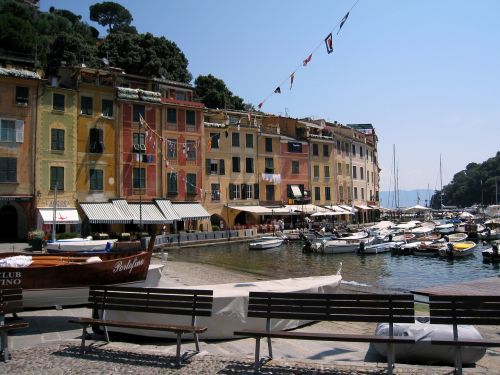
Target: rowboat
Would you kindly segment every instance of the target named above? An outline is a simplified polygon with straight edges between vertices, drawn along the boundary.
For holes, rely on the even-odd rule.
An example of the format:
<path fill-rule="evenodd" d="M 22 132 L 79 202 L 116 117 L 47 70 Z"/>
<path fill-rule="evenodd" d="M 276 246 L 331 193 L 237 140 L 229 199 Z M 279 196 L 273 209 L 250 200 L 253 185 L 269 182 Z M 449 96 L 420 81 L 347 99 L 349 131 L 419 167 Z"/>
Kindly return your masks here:
<path fill-rule="evenodd" d="M 454 258 L 458 258 L 473 255 L 475 249 L 477 245 L 475 242 L 471 241 L 463 241 L 465 242 L 447 243 L 445 247 L 440 248 L 438 252 L 439 256 L 443 257 Z"/>
<path fill-rule="evenodd" d="M 93 285 L 121 285 L 128 286 L 139 285 L 147 279 L 154 241 L 151 240 L 147 251 L 131 252 L 118 252 L 98 254 L 71 254 L 51 255 L 47 254 L 31 255 L 21 255 L 17 253 L 0 253 L 0 289 L 23 288 L 23 302 L 25 307 L 44 307 L 69 305 L 86 303 L 88 296 L 88 286 Z"/>
<path fill-rule="evenodd" d="M 77 238 L 63 239 L 52 242 L 48 242 L 45 247 L 47 252 L 51 253 L 70 252 L 95 251 L 97 252 L 110 251 L 117 239 L 98 240 L 94 240 L 90 237 L 88 238 Z"/>
<path fill-rule="evenodd" d="M 261 250 L 268 249 L 276 247 L 281 246 L 284 240 L 282 237 L 264 236 L 253 242 L 249 243 L 249 249 L 252 250 Z"/>
<path fill-rule="evenodd" d="M 200 334 L 200 339 L 225 339 L 234 338 L 233 331 L 244 329 L 257 329 L 262 327 L 262 320 L 257 318 L 247 318 L 249 292 L 254 291 L 288 293 L 292 292 L 313 293 L 334 293 L 341 282 L 342 278 L 339 271 L 337 274 L 328 276 L 318 276 L 254 282 L 246 282 L 222 284 L 175 287 L 179 289 L 197 289 L 213 291 L 213 298 L 212 317 L 197 317 L 197 325 L 208 327 L 205 333 Z M 132 321 L 147 321 L 151 323 L 191 324 L 191 317 L 149 313 L 119 311 L 106 311 L 106 319 Z M 108 327 L 108 331 L 113 331 L 150 337 L 175 338 L 175 334 L 169 332 L 134 329 L 127 329 L 115 327 Z M 300 320 L 280 319 L 272 319 L 270 329 L 277 329 L 282 330 L 295 328 L 309 322 Z"/>

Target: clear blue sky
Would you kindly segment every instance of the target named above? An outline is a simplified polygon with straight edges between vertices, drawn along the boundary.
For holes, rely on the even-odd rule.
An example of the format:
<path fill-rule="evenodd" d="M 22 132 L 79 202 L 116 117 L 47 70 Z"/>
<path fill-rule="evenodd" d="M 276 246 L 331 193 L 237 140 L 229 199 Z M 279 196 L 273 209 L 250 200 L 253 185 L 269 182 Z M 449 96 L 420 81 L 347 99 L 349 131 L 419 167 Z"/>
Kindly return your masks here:
<path fill-rule="evenodd" d="M 334 52 L 328 56 L 323 45 L 316 51 L 307 67 L 298 69 L 291 92 L 288 81 L 281 86 L 282 94 L 271 96 L 261 109 L 267 112 L 298 117 L 312 116 L 342 123 L 373 123 L 379 138 L 379 158 L 382 171 L 381 190 L 389 190 L 393 156 L 393 144 L 396 148 L 400 189 L 439 188 L 439 158 L 442 154 L 443 185 L 470 162 L 482 162 L 500 151 L 500 1 L 492 0 L 360 0 L 352 11 L 340 34 L 334 36 Z M 233 93 L 256 105 L 285 80 L 334 27 L 356 0 L 319 1 L 237 0 L 172 1 L 152 0 L 119 0 L 132 14 L 138 31 L 165 37 L 178 45 L 189 60 L 188 68 L 193 76 L 212 74 L 224 80 Z M 41 10 L 47 10 L 51 6 L 69 10 L 80 15 L 96 28 L 98 24 L 88 21 L 89 6 L 98 1 L 41 0 Z"/>

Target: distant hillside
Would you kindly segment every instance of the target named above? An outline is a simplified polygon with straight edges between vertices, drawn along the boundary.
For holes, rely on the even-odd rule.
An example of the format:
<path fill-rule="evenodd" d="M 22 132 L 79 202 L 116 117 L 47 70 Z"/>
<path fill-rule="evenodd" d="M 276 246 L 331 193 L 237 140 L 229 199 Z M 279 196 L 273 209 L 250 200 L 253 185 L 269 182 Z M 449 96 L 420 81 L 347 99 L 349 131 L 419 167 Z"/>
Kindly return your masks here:
<path fill-rule="evenodd" d="M 417 203 L 425 207 L 426 201 L 428 206 L 429 204 L 430 197 L 434 194 L 434 190 L 424 189 L 418 189 L 414 190 L 399 190 L 399 207 L 408 207 L 416 205 Z M 394 208 L 394 192 L 384 191 L 380 191 L 380 205 L 385 208 Z M 420 200 L 418 203 L 417 201 L 419 196 Z"/>

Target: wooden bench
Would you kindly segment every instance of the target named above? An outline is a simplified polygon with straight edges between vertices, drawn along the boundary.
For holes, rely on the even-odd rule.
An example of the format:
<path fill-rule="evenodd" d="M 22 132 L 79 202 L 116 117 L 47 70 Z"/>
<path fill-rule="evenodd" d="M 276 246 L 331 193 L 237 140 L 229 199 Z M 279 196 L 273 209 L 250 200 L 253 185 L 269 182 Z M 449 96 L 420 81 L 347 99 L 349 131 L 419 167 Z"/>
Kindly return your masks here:
<path fill-rule="evenodd" d="M 273 357 L 272 351 L 271 338 L 283 338 L 288 339 L 377 343 L 388 343 L 387 361 L 389 374 L 393 372 L 394 362 L 394 350 L 393 345 L 399 343 L 414 343 L 413 339 L 406 337 L 398 337 L 393 335 L 393 323 L 414 323 L 414 304 L 413 295 L 365 294 L 325 294 L 291 293 L 250 292 L 248 310 L 248 317 L 266 318 L 266 328 L 261 330 L 247 329 L 234 332 L 235 335 L 249 336 L 256 339 L 255 354 L 255 372 L 259 372 L 260 362 L 260 338 L 267 338 L 269 359 Z M 344 334 L 321 332 L 301 332 L 277 330 L 271 330 L 271 319 L 287 319 L 307 321 L 339 321 L 389 323 L 390 329 L 388 336 L 383 336 L 352 334 Z"/>
<path fill-rule="evenodd" d="M 93 309 L 93 318 L 80 318 L 70 319 L 69 322 L 79 324 L 83 326 L 81 349 L 82 356 L 85 350 L 85 341 L 88 326 L 103 326 L 106 341 L 110 342 L 107 327 L 116 327 L 173 332 L 177 338 L 176 363 L 180 364 L 180 355 L 182 335 L 186 333 L 193 334 L 197 353 L 199 350 L 199 341 L 198 334 L 206 331 L 206 327 L 196 325 L 197 316 L 211 316 L 212 304 L 213 299 L 211 290 L 170 289 L 150 288 L 91 286 L 89 292 L 89 308 Z M 159 314 L 165 314 L 165 321 L 161 323 L 150 323 L 143 316 L 132 321 L 124 320 L 110 320 L 106 318 L 106 313 L 112 310 L 116 311 Z M 174 316 L 191 316 L 190 322 L 184 324 L 173 324 Z"/>
<path fill-rule="evenodd" d="M 5 319 L 5 315 L 10 313 L 15 314 L 23 310 L 23 302 L 22 289 L 0 289 L 0 339 L 1 343 L 0 348 L 0 352 L 3 353 L 3 358 L 6 363 L 9 359 L 8 338 L 8 332 L 14 330 L 26 328 L 30 325 L 26 322 L 20 322 L 6 323 Z"/>
<path fill-rule="evenodd" d="M 455 346 L 455 374 L 462 374 L 461 346 L 488 347 L 500 347 L 500 340 L 481 340 L 460 338 L 458 332 L 458 325 L 500 325 L 500 296 L 462 296 L 440 295 L 429 295 L 430 324 L 449 324 L 453 325 L 453 339 L 432 340 L 431 343 L 435 345 L 446 345 Z"/>

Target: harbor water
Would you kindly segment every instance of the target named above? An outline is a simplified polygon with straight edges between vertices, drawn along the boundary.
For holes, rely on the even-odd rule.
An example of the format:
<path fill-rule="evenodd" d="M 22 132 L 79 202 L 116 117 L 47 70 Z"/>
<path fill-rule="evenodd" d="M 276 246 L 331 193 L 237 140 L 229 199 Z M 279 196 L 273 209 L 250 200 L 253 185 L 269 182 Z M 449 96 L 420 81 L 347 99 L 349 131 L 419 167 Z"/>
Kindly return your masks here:
<path fill-rule="evenodd" d="M 302 252 L 302 242 L 294 242 L 285 244 L 277 248 L 259 251 L 248 251 L 248 243 L 229 243 L 193 248 L 169 249 L 169 259 L 187 262 L 203 263 L 262 276 L 264 278 L 278 279 L 283 278 L 328 275 L 335 273 L 342 263 L 342 271 L 343 283 L 400 291 L 408 291 L 420 288 L 497 276 L 500 275 L 500 264 L 483 263 L 481 252 L 484 248 L 482 244 L 477 245 L 474 255 L 458 259 L 449 259 L 408 255 L 393 255 L 389 253 L 361 256 L 354 253 L 344 254 L 306 254 Z"/>

